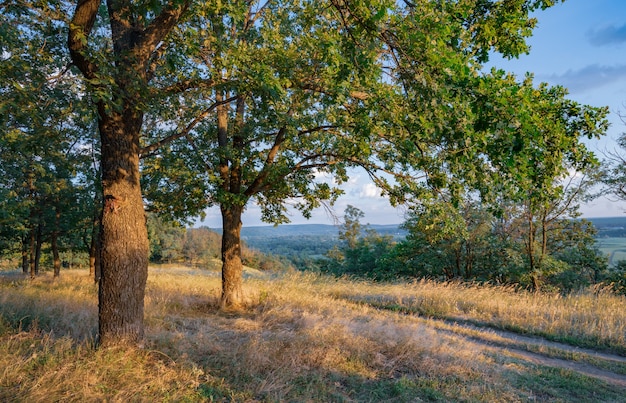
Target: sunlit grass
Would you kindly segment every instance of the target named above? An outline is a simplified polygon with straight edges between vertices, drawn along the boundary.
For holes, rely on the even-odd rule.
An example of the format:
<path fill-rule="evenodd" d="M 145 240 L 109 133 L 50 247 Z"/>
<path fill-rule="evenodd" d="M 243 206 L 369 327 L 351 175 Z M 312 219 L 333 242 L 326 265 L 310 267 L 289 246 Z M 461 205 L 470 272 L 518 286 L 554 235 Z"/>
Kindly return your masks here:
<path fill-rule="evenodd" d="M 97 326 L 97 288 L 92 279 L 83 271 L 65 271 L 61 277 L 54 279 L 51 274 L 46 273 L 32 280 L 28 277 L 11 275 L 0 277 L 0 286 L 2 290 L 0 294 L 0 312 L 5 319 L 15 324 L 22 329 L 28 329 L 33 326 L 52 330 L 56 336 L 67 336 L 75 340 L 94 340 Z"/>
<path fill-rule="evenodd" d="M 626 354 L 626 296 L 613 294 L 610 290 L 601 288 L 592 289 L 564 296 L 557 293 L 534 293 L 515 289 L 514 287 L 502 287 L 486 285 L 454 283 L 439 283 L 432 281 L 420 281 L 410 285 L 404 284 L 386 285 L 357 282 L 350 282 L 349 288 L 342 282 L 327 285 L 329 294 L 385 308 L 417 313 L 438 318 L 460 319 L 523 333 L 545 336 L 553 340 L 564 341 L 576 345 L 602 348 Z"/>
<path fill-rule="evenodd" d="M 454 332 L 443 331 L 422 318 L 380 308 L 382 303 L 412 310 L 425 309 L 438 315 L 461 316 L 495 324 L 513 320 L 514 312 L 523 312 L 536 327 L 550 318 L 570 316 L 583 320 L 602 304 L 618 304 L 610 309 L 623 309 L 624 300 L 606 293 L 561 298 L 520 293 L 512 289 L 424 282 L 407 285 L 384 285 L 299 273 L 246 279 L 245 286 L 247 301 L 242 310 L 226 312 L 217 309 L 221 278 L 214 272 L 170 267 L 150 270 L 146 294 L 146 344 L 144 349 L 94 348 L 97 310 L 96 288 L 86 272 L 63 271 L 60 280 L 45 276 L 34 281 L 13 278 L 0 284 L 0 400 L 43 401 L 432 401 L 531 401 L 537 397 L 549 401 L 584 401 L 599 396 L 605 400 L 618 400 L 624 391 L 573 373 L 534 365 L 476 343 Z M 550 333 L 565 327 L 565 320 L 561 324 L 541 330 Z M 532 310 L 543 320 L 535 320 Z"/>

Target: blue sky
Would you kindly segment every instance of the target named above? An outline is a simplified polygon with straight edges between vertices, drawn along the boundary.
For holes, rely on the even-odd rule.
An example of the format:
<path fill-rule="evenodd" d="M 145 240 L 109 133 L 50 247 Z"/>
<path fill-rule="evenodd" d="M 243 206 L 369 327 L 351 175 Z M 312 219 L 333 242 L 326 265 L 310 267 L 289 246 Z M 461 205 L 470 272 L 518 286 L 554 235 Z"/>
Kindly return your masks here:
<path fill-rule="evenodd" d="M 609 107 L 611 127 L 603 140 L 587 142 L 589 148 L 599 155 L 616 149 L 615 139 L 626 130 L 626 126 L 619 118 L 620 111 L 626 114 L 626 0 L 568 0 L 545 10 L 534 13 L 539 22 L 528 42 L 531 46 L 530 53 L 512 61 L 493 57 L 488 66 L 495 66 L 514 73 L 521 78 L 528 72 L 534 73 L 536 83 L 546 82 L 552 85 L 561 85 L 569 89 L 571 99 L 584 104 Z M 354 205 L 366 213 L 362 223 L 381 224 L 396 224 L 404 221 L 404 208 L 390 208 L 388 201 L 380 196 L 380 192 L 368 181 L 366 173 L 356 172 L 344 188 L 346 193 L 333 207 L 335 216 L 342 217 L 346 205 Z M 580 208 L 584 217 L 599 217 L 622 216 L 626 213 L 626 204 L 602 198 Z M 307 221 L 295 210 L 291 216 L 292 223 L 311 223 L 334 224 L 336 219 L 326 209 L 321 208 L 314 212 L 313 218 Z M 258 208 L 251 203 L 244 214 L 243 226 L 262 225 Z M 207 211 L 206 220 L 195 225 L 207 225 L 213 228 L 221 227 L 220 209 L 214 208 Z"/>
<path fill-rule="evenodd" d="M 514 60 L 492 60 L 493 64 L 521 76 L 529 71 L 534 73 L 536 82 L 547 82 L 553 85 L 562 85 L 570 90 L 570 98 L 581 103 L 596 106 L 608 106 L 610 111 L 609 119 L 612 125 L 604 138 L 598 141 L 587 142 L 588 147 L 602 158 L 607 151 L 615 151 L 616 146 L 615 140 L 626 130 L 626 126 L 619 117 L 619 113 L 626 114 L 626 0 L 568 0 L 546 10 L 537 12 L 538 25 L 528 42 L 532 47 L 530 53 Z M 585 217 L 599 217 L 624 216 L 626 209 L 626 204 L 605 198 L 601 198 L 582 207 L 581 211 Z"/>

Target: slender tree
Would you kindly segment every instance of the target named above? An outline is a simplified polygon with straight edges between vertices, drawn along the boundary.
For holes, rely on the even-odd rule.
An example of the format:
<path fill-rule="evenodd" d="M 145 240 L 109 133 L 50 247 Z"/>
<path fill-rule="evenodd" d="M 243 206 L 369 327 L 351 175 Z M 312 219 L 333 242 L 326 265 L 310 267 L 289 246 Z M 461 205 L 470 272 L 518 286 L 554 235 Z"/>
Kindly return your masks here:
<path fill-rule="evenodd" d="M 614 150 L 608 151 L 606 154 L 605 168 L 603 173 L 602 180 L 606 186 L 606 193 L 609 193 L 617 199 L 622 201 L 626 200 L 626 132 L 618 138 L 617 143 L 619 148 Z M 622 120 L 626 125 L 626 116 L 621 115 Z"/>
<path fill-rule="evenodd" d="M 479 110 L 478 126 L 485 125 L 488 129 L 484 131 L 488 144 L 486 151 L 491 157 L 478 174 L 492 178 L 483 182 L 490 187 L 482 189 L 482 194 L 487 200 L 504 192 L 507 198 L 522 204 L 525 218 L 526 254 L 531 278 L 536 289 L 540 287 L 539 281 L 543 259 L 546 251 L 548 226 L 551 221 L 575 212 L 582 188 L 565 186 L 566 178 L 575 173 L 582 175 L 591 174 L 598 164 L 596 157 L 581 140 L 585 138 L 597 138 L 605 133 L 608 125 L 606 118 L 607 108 L 582 105 L 567 99 L 567 90 L 561 86 L 551 87 L 544 83 L 534 87 L 531 74 L 520 83 L 516 83 L 514 77 L 500 72 L 495 75 L 499 80 L 485 81 L 488 94 L 499 93 L 499 98 L 492 98 L 485 95 L 478 104 Z M 588 188 L 587 179 L 579 184 Z M 490 99 L 486 104 L 483 99 Z"/>

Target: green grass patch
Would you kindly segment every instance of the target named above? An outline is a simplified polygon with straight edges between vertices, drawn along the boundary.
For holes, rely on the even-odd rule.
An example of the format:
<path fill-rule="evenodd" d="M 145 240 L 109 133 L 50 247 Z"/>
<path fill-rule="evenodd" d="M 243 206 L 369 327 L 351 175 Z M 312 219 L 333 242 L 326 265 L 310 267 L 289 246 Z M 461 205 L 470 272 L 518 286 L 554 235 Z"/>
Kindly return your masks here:
<path fill-rule="evenodd" d="M 626 237 L 621 237 L 617 238 L 597 238 L 597 245 L 600 251 L 604 254 L 609 257 L 609 264 L 612 265 L 621 260 L 626 260 Z"/>

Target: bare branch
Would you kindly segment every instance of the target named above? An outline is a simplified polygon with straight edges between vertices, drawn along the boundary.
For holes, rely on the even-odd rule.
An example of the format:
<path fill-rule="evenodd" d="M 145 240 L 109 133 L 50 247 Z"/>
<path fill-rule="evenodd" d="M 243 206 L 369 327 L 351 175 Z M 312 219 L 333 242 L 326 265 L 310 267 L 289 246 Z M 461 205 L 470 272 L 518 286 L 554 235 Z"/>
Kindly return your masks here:
<path fill-rule="evenodd" d="M 180 81 L 165 87 L 164 87 L 159 90 L 168 94 L 175 94 L 184 92 L 190 89 L 210 89 L 215 87 L 218 83 L 214 80 L 196 79 L 190 79 L 188 80 Z"/>
<path fill-rule="evenodd" d="M 300 135 L 309 134 L 314 132 L 330 130 L 331 129 L 336 129 L 340 127 L 341 126 L 333 125 L 323 125 L 317 127 L 304 130 L 303 130 L 297 133 Z"/>
<path fill-rule="evenodd" d="M 271 1 L 272 0 L 268 0 L 260 7 L 253 13 L 251 11 L 250 16 L 250 17 L 247 24 L 246 29 L 251 26 L 263 15 L 265 10 L 269 5 Z"/>
<path fill-rule="evenodd" d="M 299 83 L 295 83 L 297 87 L 304 90 L 308 90 L 319 93 L 329 95 L 336 95 L 336 94 L 320 85 L 319 83 L 315 82 L 303 82 Z M 348 95 L 352 98 L 359 100 L 364 101 L 370 98 L 370 96 L 367 92 L 363 91 L 358 91 L 354 90 L 350 91 Z"/>
<path fill-rule="evenodd" d="M 48 76 L 46 80 L 50 82 L 55 82 L 61 78 L 71 69 L 72 63 L 68 63 L 59 73 L 49 77 Z"/>

